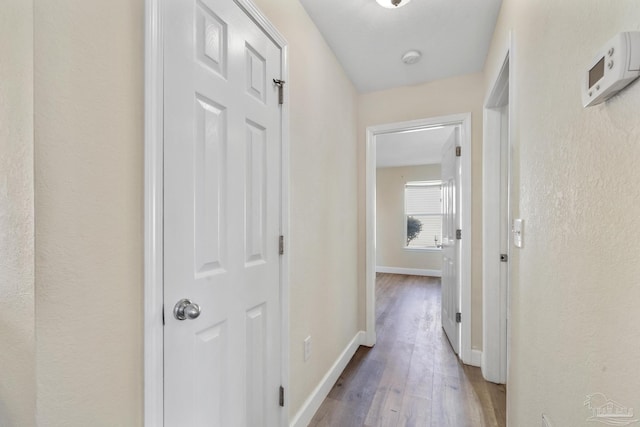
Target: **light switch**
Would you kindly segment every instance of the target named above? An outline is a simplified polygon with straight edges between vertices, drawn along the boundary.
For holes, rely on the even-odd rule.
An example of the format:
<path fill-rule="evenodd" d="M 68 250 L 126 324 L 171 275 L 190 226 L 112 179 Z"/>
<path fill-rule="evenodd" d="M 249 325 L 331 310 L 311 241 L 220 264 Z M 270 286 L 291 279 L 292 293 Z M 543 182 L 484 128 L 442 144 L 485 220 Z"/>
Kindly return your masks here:
<path fill-rule="evenodd" d="M 514 245 L 519 248 L 523 248 L 524 238 L 524 219 L 515 219 L 513 223 L 513 237 Z"/>

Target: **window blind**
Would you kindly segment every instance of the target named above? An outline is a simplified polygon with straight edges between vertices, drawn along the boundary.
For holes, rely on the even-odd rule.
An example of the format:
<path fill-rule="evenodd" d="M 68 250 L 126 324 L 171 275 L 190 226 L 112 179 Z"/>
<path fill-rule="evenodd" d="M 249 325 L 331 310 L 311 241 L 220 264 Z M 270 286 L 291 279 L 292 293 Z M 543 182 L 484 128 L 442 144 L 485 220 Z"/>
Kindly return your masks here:
<path fill-rule="evenodd" d="M 405 190 L 405 209 L 406 215 L 437 215 L 441 214 L 441 189 L 440 182 L 436 184 L 424 185 L 407 184 Z"/>
<path fill-rule="evenodd" d="M 410 182 L 405 185 L 405 222 L 411 217 L 417 219 L 422 225 L 421 230 L 417 237 L 408 242 L 407 246 L 411 248 L 434 248 L 441 244 L 442 238 L 442 214 L 441 191 L 441 182 Z"/>

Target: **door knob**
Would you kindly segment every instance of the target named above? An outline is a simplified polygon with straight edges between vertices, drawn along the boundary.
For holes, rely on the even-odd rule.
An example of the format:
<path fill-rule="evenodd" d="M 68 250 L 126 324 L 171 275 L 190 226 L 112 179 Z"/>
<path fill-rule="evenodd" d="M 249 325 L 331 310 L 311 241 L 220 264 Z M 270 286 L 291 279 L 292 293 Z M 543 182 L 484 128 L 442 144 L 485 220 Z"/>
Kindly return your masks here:
<path fill-rule="evenodd" d="M 193 303 L 188 299 L 182 299 L 176 304 L 173 311 L 176 319 L 181 320 L 191 319 L 195 319 L 201 314 L 201 310 L 198 304 Z"/>

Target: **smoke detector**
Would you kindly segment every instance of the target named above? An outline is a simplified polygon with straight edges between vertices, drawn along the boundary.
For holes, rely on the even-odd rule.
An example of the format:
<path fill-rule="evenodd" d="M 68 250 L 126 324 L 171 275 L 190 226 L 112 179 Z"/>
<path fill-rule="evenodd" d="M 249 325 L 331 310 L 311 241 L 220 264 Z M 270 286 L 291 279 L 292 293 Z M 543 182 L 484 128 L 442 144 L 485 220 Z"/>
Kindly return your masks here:
<path fill-rule="evenodd" d="M 421 58 L 421 54 L 419 51 L 415 50 L 411 50 L 407 52 L 402 56 L 402 60 L 405 64 L 409 65 L 417 63 Z"/>
<path fill-rule="evenodd" d="M 391 9 L 398 8 L 404 6 L 412 0 L 376 0 L 379 5 L 383 7 Z"/>

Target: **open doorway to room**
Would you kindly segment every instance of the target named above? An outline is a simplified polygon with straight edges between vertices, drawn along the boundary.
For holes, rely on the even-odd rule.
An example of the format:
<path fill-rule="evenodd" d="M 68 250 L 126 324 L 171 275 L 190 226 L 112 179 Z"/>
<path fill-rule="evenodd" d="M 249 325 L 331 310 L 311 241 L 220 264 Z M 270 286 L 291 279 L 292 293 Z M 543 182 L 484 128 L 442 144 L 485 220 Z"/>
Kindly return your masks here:
<path fill-rule="evenodd" d="M 442 269 L 442 206 L 441 155 L 444 142 L 454 133 L 454 126 L 444 126 L 418 130 L 411 132 L 398 132 L 379 135 L 376 142 L 376 272 L 441 277 Z"/>
<path fill-rule="evenodd" d="M 385 323 L 380 321 L 380 317 L 390 310 L 408 310 L 403 303 L 388 307 L 385 289 L 378 286 L 382 273 L 437 278 L 437 306 L 428 316 L 440 321 L 454 354 L 459 354 L 459 327 L 456 321 L 459 305 L 458 278 L 459 242 L 456 238 L 456 230 L 460 228 L 459 215 L 456 208 L 459 189 L 456 168 L 457 159 L 455 153 L 459 137 L 458 125 L 449 125 L 380 134 L 376 138 L 375 226 L 376 278 L 376 329 L 387 330 Z M 400 281 L 393 293 L 401 294 L 408 288 Z M 448 167 L 442 167 L 446 160 Z"/>
<path fill-rule="evenodd" d="M 471 169 L 470 152 L 470 138 L 471 118 L 469 113 L 450 116 L 417 120 L 370 127 L 367 131 L 366 218 L 367 237 L 366 296 L 367 345 L 374 345 L 376 341 L 376 272 L 441 276 L 443 293 L 442 306 L 443 325 L 450 323 L 445 329 L 453 348 L 465 364 L 479 365 L 472 358 L 470 333 L 472 328 L 464 319 L 470 319 L 470 270 L 471 266 L 470 239 L 462 237 L 471 233 L 470 203 L 471 199 Z M 431 187 L 443 185 L 442 198 L 451 200 L 441 212 L 442 226 L 439 234 L 425 224 L 425 231 L 433 236 L 419 236 L 418 241 L 424 247 L 416 249 L 408 238 L 410 217 L 427 219 L 434 212 L 418 212 L 422 207 L 407 207 L 404 199 L 407 192 L 418 191 L 417 187 Z M 376 184 L 379 170 L 382 181 L 404 179 L 400 193 L 400 207 L 396 206 L 396 223 L 387 228 L 396 230 L 395 237 L 386 231 L 376 230 L 377 215 L 388 216 L 388 211 L 376 212 Z M 452 152 L 447 161 L 450 166 L 446 170 L 440 166 L 446 152 L 443 148 L 448 143 Z M 418 155 L 431 155 L 430 161 Z M 451 176 L 442 184 L 444 175 Z M 395 164 L 398 169 L 388 167 Z M 398 144 L 406 144 L 403 148 Z"/>

